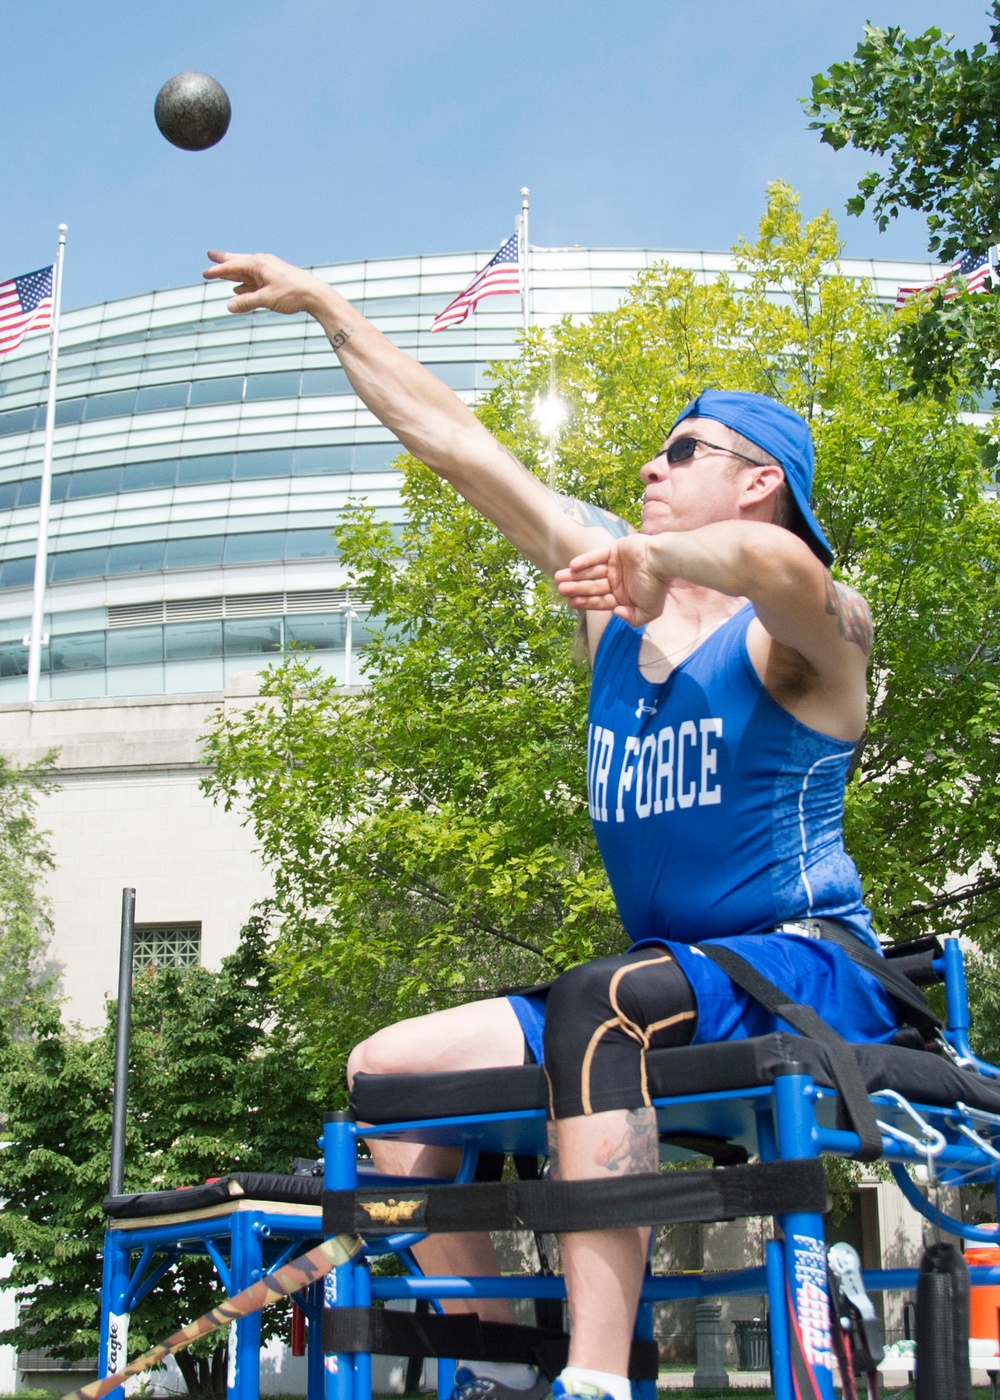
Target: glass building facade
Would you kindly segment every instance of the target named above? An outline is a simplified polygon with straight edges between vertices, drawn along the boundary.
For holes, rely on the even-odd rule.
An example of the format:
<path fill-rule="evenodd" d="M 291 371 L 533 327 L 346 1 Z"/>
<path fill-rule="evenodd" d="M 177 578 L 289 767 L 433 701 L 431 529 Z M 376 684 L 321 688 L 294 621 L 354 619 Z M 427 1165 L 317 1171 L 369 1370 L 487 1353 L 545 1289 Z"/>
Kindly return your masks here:
<path fill-rule="evenodd" d="M 289 643 L 312 647 L 314 659 L 344 682 L 357 682 L 356 652 L 366 639 L 364 599 L 351 598 L 332 532 L 347 499 L 364 497 L 390 524 L 400 521 L 396 441 L 358 401 L 321 329 L 309 318 L 260 312 L 238 317 L 226 312 L 227 287 L 200 283 L 63 313 L 55 438 L 46 631 L 40 698 L 56 700 L 218 691 L 236 673 L 257 669 Z M 517 297 L 491 297 L 460 327 L 432 335 L 432 319 L 489 258 L 489 252 L 364 261 L 316 268 L 396 343 L 414 355 L 471 404 L 486 386 L 487 363 L 516 354 L 522 311 Z M 0 703 L 24 700 L 45 407 L 47 336 L 35 334 L 0 362 Z M 639 271 L 664 259 L 710 280 L 733 265 L 726 254 L 569 248 L 532 251 L 532 322 L 549 325 L 568 313 L 582 318 L 617 305 Z M 880 295 L 891 302 L 900 283 L 929 280 L 938 270 L 930 265 L 847 261 L 843 271 L 874 280 Z"/>

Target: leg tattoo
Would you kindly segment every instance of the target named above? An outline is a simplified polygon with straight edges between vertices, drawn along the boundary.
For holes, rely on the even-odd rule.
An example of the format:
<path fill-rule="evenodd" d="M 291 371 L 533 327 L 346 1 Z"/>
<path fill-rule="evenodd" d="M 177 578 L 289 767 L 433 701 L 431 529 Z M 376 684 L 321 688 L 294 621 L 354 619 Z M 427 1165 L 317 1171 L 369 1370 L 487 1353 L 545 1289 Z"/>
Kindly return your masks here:
<path fill-rule="evenodd" d="M 627 1111 L 627 1125 L 624 1133 L 617 1142 L 605 1142 L 596 1149 L 594 1160 L 596 1165 L 603 1166 L 606 1170 L 623 1174 L 637 1174 L 657 1171 L 659 1162 L 659 1145 L 655 1111 L 651 1108 L 642 1107 Z"/>

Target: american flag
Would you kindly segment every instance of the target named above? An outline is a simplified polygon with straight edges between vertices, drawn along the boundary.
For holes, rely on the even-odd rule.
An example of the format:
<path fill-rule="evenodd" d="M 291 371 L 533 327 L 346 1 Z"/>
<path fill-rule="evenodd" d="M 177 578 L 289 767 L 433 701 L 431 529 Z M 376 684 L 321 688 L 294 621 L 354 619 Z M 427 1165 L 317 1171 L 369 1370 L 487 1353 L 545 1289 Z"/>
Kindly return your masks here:
<path fill-rule="evenodd" d="M 519 293 L 521 289 L 519 247 L 519 237 L 516 231 L 466 288 L 434 318 L 431 329 L 436 332 L 461 323 L 483 298 L 491 295 Z"/>
<path fill-rule="evenodd" d="M 16 349 L 29 331 L 45 329 L 50 326 L 53 300 L 53 265 L 0 283 L 0 356 Z"/>
<path fill-rule="evenodd" d="M 988 291 L 993 284 L 993 268 L 995 262 L 990 255 L 1000 251 L 999 247 L 979 253 L 964 253 L 930 283 L 913 286 L 900 286 L 897 291 L 894 309 L 898 310 L 915 295 L 933 290 L 948 279 L 958 276 L 967 280 L 965 290 L 976 292 Z M 959 295 L 962 288 L 953 285 L 944 289 L 945 298 L 950 300 Z"/>

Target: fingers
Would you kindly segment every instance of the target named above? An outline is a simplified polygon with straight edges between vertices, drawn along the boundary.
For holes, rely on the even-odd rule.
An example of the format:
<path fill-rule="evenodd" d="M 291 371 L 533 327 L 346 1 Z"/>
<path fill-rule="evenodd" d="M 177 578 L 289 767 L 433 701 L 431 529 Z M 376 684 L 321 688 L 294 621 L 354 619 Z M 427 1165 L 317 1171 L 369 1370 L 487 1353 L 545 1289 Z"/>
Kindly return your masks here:
<path fill-rule="evenodd" d="M 606 573 L 585 579 L 574 578 L 558 581 L 557 586 L 559 593 L 565 598 L 594 596 L 611 591 L 612 585 Z"/>
<path fill-rule="evenodd" d="M 211 248 L 207 255 L 216 265 L 205 270 L 202 275 L 207 280 L 229 280 L 238 284 L 234 289 L 236 294 L 227 304 L 227 309 L 233 313 L 244 313 L 266 306 L 265 293 L 265 279 L 259 275 L 259 257 L 252 255 L 238 255 Z"/>
<path fill-rule="evenodd" d="M 609 592 L 600 594 L 572 597 L 565 600 L 570 607 L 577 611 L 598 611 L 609 612 L 618 610 L 619 605 L 615 595 Z"/>
<path fill-rule="evenodd" d="M 235 281 L 251 278 L 256 283 L 254 275 L 260 260 L 258 255 L 242 255 L 209 249 L 207 255 L 216 266 L 206 269 L 201 276 L 207 280 L 217 279 Z"/>
<path fill-rule="evenodd" d="M 266 294 L 263 290 L 257 290 L 233 297 L 227 304 L 227 308 L 230 312 L 237 313 L 247 312 L 262 308 L 267 309 L 268 305 Z"/>
<path fill-rule="evenodd" d="M 614 609 L 621 600 L 615 595 L 608 580 L 604 579 L 579 583 L 567 582 L 558 585 L 558 591 L 568 605 L 578 610 L 599 610 L 606 611 Z"/>
<path fill-rule="evenodd" d="M 571 575 L 579 576 L 582 572 L 591 569 L 599 565 L 606 565 L 611 557 L 612 547 L 608 544 L 574 557 L 566 568 L 556 572 L 555 576 L 557 580 L 562 576 L 567 577 Z"/>

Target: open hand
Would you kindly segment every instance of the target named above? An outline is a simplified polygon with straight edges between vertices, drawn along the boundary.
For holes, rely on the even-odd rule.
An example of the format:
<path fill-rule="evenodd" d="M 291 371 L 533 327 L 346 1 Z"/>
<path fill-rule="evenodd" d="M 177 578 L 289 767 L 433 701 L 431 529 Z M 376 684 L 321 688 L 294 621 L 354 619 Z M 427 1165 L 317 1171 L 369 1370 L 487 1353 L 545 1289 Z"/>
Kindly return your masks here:
<path fill-rule="evenodd" d="M 264 308 L 287 314 L 303 311 L 314 313 L 328 287 L 312 274 L 269 254 L 245 255 L 209 250 L 208 257 L 217 265 L 206 270 L 202 276 L 209 280 L 228 280 L 236 283 L 235 295 L 228 303 L 229 311 L 239 313 Z"/>
<path fill-rule="evenodd" d="M 573 608 L 580 610 L 612 611 L 634 626 L 640 626 L 659 616 L 663 609 L 670 580 L 655 569 L 655 540 L 648 536 L 634 534 L 609 540 L 606 544 L 573 558 L 567 568 L 558 570 L 554 576 L 560 593 Z"/>

